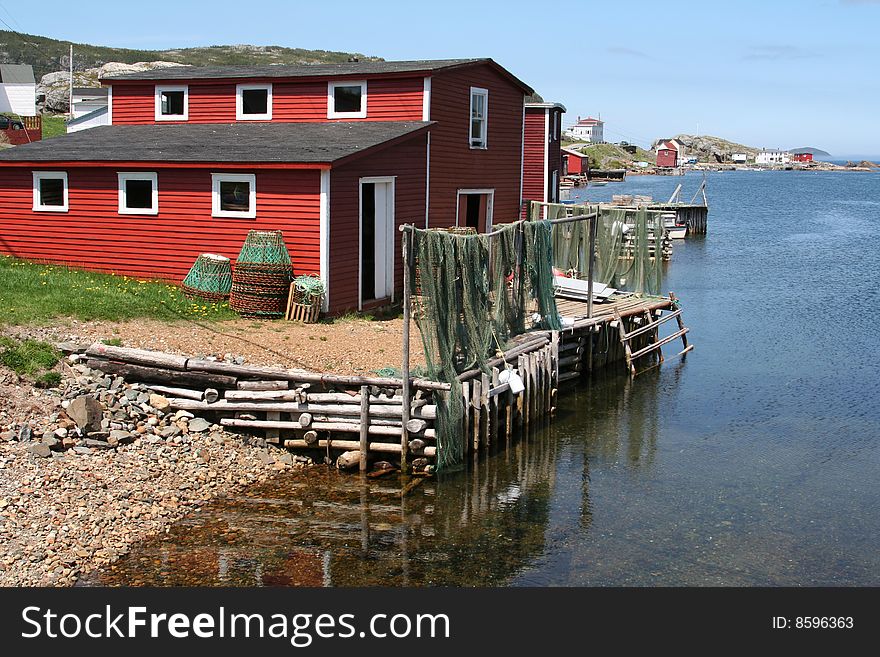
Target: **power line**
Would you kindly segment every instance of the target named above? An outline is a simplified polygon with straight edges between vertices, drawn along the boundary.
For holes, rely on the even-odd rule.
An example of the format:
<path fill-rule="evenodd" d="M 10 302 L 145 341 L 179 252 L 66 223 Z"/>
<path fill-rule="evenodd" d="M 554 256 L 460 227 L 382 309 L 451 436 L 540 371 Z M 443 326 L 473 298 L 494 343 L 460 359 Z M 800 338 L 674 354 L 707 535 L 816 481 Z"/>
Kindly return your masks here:
<path fill-rule="evenodd" d="M 17 20 L 11 13 L 4 5 L 0 4 L 0 7 L 19 28 L 21 28 L 20 24 Z M 4 21 L 2 22 L 8 26 L 10 25 Z"/>

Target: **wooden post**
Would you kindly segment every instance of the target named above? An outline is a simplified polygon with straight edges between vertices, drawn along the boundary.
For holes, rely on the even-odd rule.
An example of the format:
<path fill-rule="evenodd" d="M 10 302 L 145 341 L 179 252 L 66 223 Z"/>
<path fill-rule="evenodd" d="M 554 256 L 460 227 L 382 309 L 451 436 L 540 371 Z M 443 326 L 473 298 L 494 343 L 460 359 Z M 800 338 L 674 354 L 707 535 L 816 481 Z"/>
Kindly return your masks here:
<path fill-rule="evenodd" d="M 402 404 L 401 455 L 401 472 L 408 473 L 408 435 L 406 424 L 410 418 L 410 333 L 411 311 L 411 289 L 410 291 L 412 229 L 404 231 L 402 237 L 403 283 L 403 318 L 402 355 Z"/>
<path fill-rule="evenodd" d="M 367 464 L 369 429 L 370 417 L 369 419 L 370 390 L 369 386 L 361 386 L 360 425 L 360 472 L 363 473 L 367 470 Z M 406 430 L 404 425 L 404 435 Z"/>
<path fill-rule="evenodd" d="M 590 218 L 589 223 L 589 251 L 588 270 L 587 313 L 587 319 L 592 318 L 593 310 L 593 281 L 595 265 L 595 252 L 598 215 L 598 210 L 595 215 Z"/>

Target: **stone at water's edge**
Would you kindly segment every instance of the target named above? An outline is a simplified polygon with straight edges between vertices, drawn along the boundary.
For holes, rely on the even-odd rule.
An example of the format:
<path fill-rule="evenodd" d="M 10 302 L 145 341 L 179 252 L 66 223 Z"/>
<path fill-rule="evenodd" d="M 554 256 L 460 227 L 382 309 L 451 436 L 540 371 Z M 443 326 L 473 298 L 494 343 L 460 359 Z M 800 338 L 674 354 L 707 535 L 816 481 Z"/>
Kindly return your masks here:
<path fill-rule="evenodd" d="M 195 418 L 191 420 L 190 419 L 188 427 L 190 432 L 194 432 L 199 433 L 207 430 L 212 424 L 202 418 Z"/>
<path fill-rule="evenodd" d="M 157 410 L 163 410 L 167 409 L 170 405 L 170 401 L 165 397 L 161 395 L 155 394 L 149 394 L 149 405 L 153 408 Z"/>
<path fill-rule="evenodd" d="M 93 398 L 87 395 L 83 395 L 72 400 L 66 411 L 68 415 L 84 433 L 96 432 L 101 430 L 101 422 L 103 418 L 103 410 L 101 404 Z"/>

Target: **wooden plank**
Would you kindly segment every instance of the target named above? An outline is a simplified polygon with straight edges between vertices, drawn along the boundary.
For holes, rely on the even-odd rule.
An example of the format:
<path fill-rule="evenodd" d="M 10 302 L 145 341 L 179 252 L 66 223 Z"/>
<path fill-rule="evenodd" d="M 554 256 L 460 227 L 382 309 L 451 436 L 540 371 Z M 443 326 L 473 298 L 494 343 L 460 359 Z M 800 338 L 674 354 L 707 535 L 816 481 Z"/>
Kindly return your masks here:
<path fill-rule="evenodd" d="M 488 447 L 490 444 L 491 419 L 489 413 L 489 399 L 488 392 L 491 386 L 491 381 L 488 375 L 484 373 L 481 378 L 481 392 L 479 401 L 481 412 L 481 439 L 483 446 Z"/>
<path fill-rule="evenodd" d="M 118 375 L 128 381 L 134 381 L 155 382 L 163 385 L 207 388 L 211 387 L 224 389 L 235 388 L 237 381 L 235 377 L 218 374 L 171 370 L 112 361 L 89 358 L 86 363 L 87 367 L 100 370 L 108 374 Z"/>
<path fill-rule="evenodd" d="M 289 386 L 289 382 L 285 380 L 282 381 L 278 380 L 273 381 L 269 380 L 264 381 L 238 381 L 237 386 L 238 390 L 257 391 L 274 391 L 287 390 Z"/>
<path fill-rule="evenodd" d="M 94 343 L 86 351 L 87 357 L 101 358 L 139 365 L 182 371 L 186 369 L 188 358 L 161 352 L 113 346 L 100 343 Z"/>
<path fill-rule="evenodd" d="M 497 443 L 499 434 L 499 406 L 500 400 L 497 393 L 493 395 L 489 394 L 499 387 L 499 377 L 500 371 L 496 366 L 492 368 L 491 386 L 489 392 L 488 402 L 490 407 L 490 419 L 489 436 L 488 440 L 490 444 Z"/>
<path fill-rule="evenodd" d="M 474 378 L 471 382 L 471 389 L 472 393 L 470 403 L 472 410 L 472 438 L 474 451 L 479 450 L 481 439 L 481 408 L 480 403 L 482 388 L 482 381 L 478 378 Z"/>
<path fill-rule="evenodd" d="M 653 343 L 631 354 L 631 359 L 634 360 L 651 352 L 674 340 L 681 338 L 690 330 L 686 327 L 678 331 L 655 343 Z"/>

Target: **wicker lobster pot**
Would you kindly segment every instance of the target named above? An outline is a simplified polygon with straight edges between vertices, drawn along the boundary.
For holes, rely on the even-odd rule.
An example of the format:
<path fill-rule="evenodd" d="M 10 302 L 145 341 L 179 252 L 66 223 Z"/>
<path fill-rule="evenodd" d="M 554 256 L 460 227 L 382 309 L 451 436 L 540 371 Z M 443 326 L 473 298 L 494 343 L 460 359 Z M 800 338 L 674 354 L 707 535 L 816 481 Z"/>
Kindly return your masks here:
<path fill-rule="evenodd" d="M 224 301 L 229 298 L 232 282 L 231 264 L 230 259 L 220 255 L 208 253 L 204 253 L 199 255 L 182 284 L 182 288 L 185 295 L 190 298 L 194 297 L 216 302 Z"/>
<path fill-rule="evenodd" d="M 232 282 L 229 307 L 245 317 L 267 319 L 281 318 L 285 316 L 289 289 L 293 268 L 281 231 L 261 231 L 251 230 L 243 246 L 232 274 Z"/>

